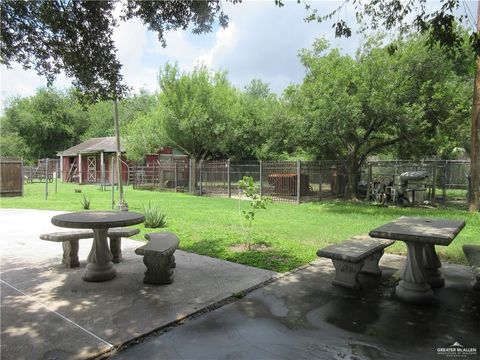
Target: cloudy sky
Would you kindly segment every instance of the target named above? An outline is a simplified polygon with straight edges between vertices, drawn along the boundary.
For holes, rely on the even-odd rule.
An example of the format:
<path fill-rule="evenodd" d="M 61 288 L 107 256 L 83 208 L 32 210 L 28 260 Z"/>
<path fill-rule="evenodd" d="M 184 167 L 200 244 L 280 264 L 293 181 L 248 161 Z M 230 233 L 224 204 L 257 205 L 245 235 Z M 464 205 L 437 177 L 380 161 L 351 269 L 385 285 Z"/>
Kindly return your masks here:
<path fill-rule="evenodd" d="M 147 31 L 146 27 L 137 19 L 121 23 L 114 33 L 114 37 L 118 51 L 117 55 L 123 67 L 124 82 L 136 91 L 143 88 L 153 91 L 157 89 L 157 76 L 160 68 L 167 62 L 178 62 L 182 71 L 191 71 L 196 64 L 203 62 L 210 68 L 227 70 L 231 81 L 236 86 L 242 88 L 254 78 L 269 83 L 272 90 L 280 94 L 289 83 L 300 83 L 305 72 L 297 57 L 298 49 L 309 48 L 315 39 L 322 36 L 330 40 L 331 44 L 353 54 L 360 44 L 360 39 L 357 35 L 347 39 L 335 39 L 332 27 L 333 20 L 325 23 L 305 22 L 305 9 L 295 1 L 285 1 L 285 6 L 281 8 L 276 7 L 273 0 L 263 1 L 245 1 L 240 4 L 223 3 L 223 7 L 230 19 L 228 28 L 222 29 L 217 27 L 209 34 L 195 35 L 188 31 L 171 31 L 166 34 L 167 47 L 163 49 L 154 33 Z M 36 75 L 35 71 L 27 71 L 14 64 L 12 69 L 0 68 L 0 110 L 6 98 L 17 95 L 24 96 L 33 95 L 37 88 L 47 85 L 45 79 Z M 341 3 L 337 1 L 314 1 L 313 3 L 323 14 L 338 7 Z M 341 10 L 340 18 L 347 19 L 351 25 L 354 21 L 354 14 L 351 7 L 347 6 Z M 55 84 L 59 88 L 70 87 L 70 81 L 64 76 L 59 76 Z M 473 10 L 476 5 L 476 1 L 465 2 Z"/>

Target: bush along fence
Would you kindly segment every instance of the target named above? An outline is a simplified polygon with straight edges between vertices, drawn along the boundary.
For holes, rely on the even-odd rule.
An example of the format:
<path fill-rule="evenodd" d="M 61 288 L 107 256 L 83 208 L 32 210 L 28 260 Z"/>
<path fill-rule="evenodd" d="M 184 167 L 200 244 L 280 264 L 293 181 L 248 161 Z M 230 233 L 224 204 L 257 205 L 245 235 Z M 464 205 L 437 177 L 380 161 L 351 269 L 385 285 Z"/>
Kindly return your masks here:
<path fill-rule="evenodd" d="M 245 176 L 252 177 L 261 194 L 269 196 L 275 201 L 295 203 L 318 201 L 342 197 L 347 180 L 345 165 L 340 161 L 244 161 L 238 162 L 227 160 L 203 161 L 195 161 L 191 159 L 172 160 L 157 161 L 149 166 L 130 166 L 128 170 L 129 183 L 136 189 L 160 190 L 192 193 L 201 196 L 235 197 L 239 195 L 238 182 Z M 357 192 L 360 198 L 373 201 L 405 203 L 446 202 L 448 190 L 457 189 L 462 197 L 468 196 L 468 187 L 469 161 L 427 161 L 417 162 L 394 160 L 392 161 L 369 161 L 363 167 L 357 183 Z"/>

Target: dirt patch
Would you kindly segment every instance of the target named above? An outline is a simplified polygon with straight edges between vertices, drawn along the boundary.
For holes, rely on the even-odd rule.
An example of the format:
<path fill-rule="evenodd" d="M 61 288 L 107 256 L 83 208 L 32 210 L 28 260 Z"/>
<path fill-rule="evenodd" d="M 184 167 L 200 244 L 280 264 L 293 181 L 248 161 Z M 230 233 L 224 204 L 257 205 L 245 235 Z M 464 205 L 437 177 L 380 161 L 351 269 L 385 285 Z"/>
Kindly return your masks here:
<path fill-rule="evenodd" d="M 265 244 L 251 244 L 250 247 L 246 244 L 235 244 L 228 247 L 231 251 L 236 253 L 248 251 L 267 251 L 271 249 L 271 246 L 269 246 Z"/>

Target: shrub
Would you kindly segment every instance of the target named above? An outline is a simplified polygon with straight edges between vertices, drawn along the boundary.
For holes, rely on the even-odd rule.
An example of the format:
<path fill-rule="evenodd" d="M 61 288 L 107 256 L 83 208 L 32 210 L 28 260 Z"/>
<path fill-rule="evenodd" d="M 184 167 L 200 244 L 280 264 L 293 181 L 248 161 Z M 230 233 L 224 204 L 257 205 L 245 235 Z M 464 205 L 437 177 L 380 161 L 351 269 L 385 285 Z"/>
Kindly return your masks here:
<path fill-rule="evenodd" d="M 249 250 L 251 249 L 253 225 L 255 220 L 255 216 L 259 210 L 265 210 L 267 203 L 271 202 L 271 199 L 268 197 L 260 195 L 258 189 L 255 185 L 252 177 L 244 176 L 243 179 L 238 182 L 239 187 L 239 191 L 243 190 L 246 197 L 250 200 L 249 205 L 250 205 L 248 210 L 242 210 L 243 217 L 247 221 L 248 225 L 248 230 L 246 230 L 246 240 L 245 244 Z M 242 201 L 239 196 L 239 205 L 241 201 Z"/>
<path fill-rule="evenodd" d="M 160 204 L 156 203 L 151 203 L 149 200 L 148 205 L 143 207 L 143 211 L 145 218 L 144 226 L 147 228 L 161 228 L 166 227 L 166 214 L 161 212 Z"/>
<path fill-rule="evenodd" d="M 84 194 L 82 194 L 81 204 L 84 210 L 89 210 L 90 208 L 90 198 L 88 197 Z"/>

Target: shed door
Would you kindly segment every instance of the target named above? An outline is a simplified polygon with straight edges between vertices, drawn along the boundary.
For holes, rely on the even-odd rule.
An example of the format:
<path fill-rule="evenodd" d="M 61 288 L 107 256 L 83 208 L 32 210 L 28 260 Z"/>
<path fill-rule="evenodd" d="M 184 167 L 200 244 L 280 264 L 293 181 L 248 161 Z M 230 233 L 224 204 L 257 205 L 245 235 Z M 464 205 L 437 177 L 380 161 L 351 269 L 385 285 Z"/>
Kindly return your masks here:
<path fill-rule="evenodd" d="M 87 176 L 88 182 L 96 182 L 96 157 L 94 156 L 88 156 L 87 159 Z"/>

